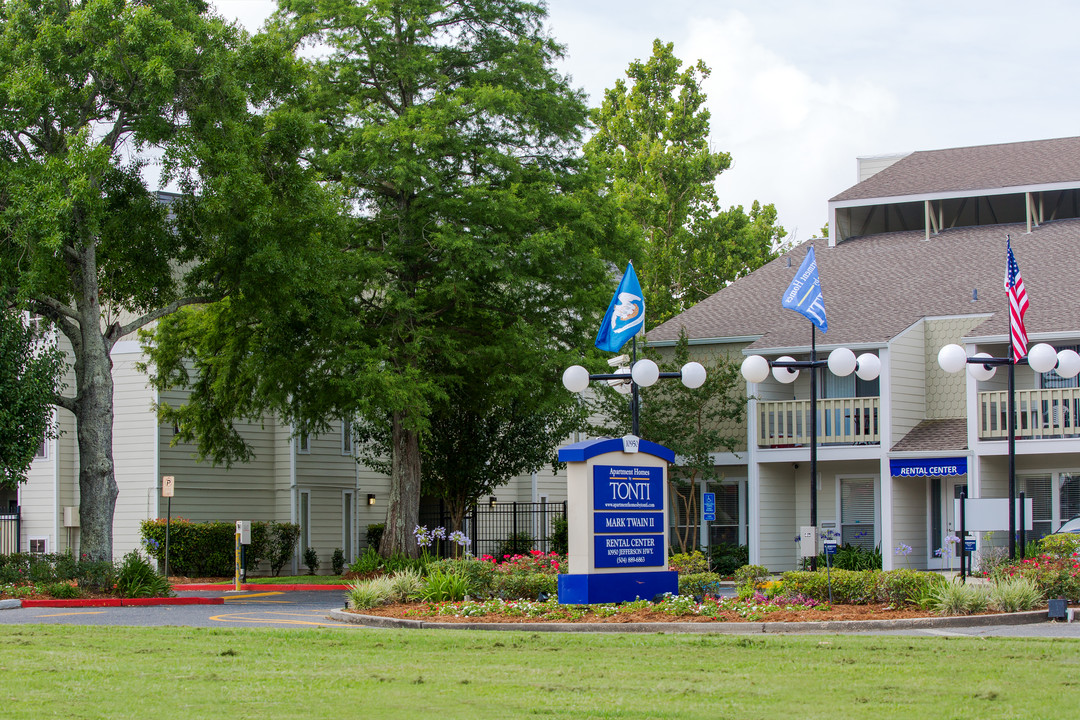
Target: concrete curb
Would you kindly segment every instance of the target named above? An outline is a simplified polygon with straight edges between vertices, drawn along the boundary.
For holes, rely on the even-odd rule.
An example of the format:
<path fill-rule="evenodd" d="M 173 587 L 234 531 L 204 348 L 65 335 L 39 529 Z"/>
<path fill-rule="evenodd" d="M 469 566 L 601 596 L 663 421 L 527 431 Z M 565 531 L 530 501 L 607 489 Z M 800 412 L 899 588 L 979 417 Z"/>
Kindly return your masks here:
<path fill-rule="evenodd" d="M 733 634 L 782 634 L 847 633 L 890 630 L 966 628 L 1007 625 L 1020 625 L 1048 622 L 1046 610 L 1004 614 L 950 617 L 937 617 L 885 620 L 797 622 L 721 622 L 685 623 L 669 622 L 647 623 L 445 623 L 364 615 L 340 610 L 331 610 L 328 617 L 334 620 L 376 628 L 554 632 L 633 633 L 710 633 Z"/>
<path fill-rule="evenodd" d="M 15 609 L 21 607 L 21 600 L 17 599 L 5 599 L 0 601 L 0 610 Z"/>

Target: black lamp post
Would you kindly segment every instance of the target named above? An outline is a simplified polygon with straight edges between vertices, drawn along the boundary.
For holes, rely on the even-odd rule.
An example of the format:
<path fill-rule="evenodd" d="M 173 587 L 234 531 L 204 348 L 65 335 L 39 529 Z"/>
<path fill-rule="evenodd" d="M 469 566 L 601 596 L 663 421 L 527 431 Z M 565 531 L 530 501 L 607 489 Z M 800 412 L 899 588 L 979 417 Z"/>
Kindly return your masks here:
<path fill-rule="evenodd" d="M 1015 400 L 1015 365 L 1028 365 L 1037 373 L 1045 373 L 1055 369 L 1063 377 L 1072 377 L 1080 373 L 1080 355 L 1068 349 L 1057 353 L 1051 345 L 1040 343 L 1030 348 L 1026 356 L 1015 361 L 1011 356 L 1000 358 L 991 356 L 987 353 L 978 353 L 969 357 L 962 346 L 955 344 L 946 345 L 938 352 L 938 365 L 946 372 L 955 373 L 967 366 L 969 374 L 978 381 L 990 380 L 1000 365 L 1008 367 L 1007 392 L 1008 487 L 1009 519 L 1009 559 L 1016 559 L 1016 530 L 1015 447 L 1016 423 Z"/>
<path fill-rule="evenodd" d="M 810 370 L 810 420 L 809 424 L 810 442 L 810 525 L 817 529 L 817 369 L 827 366 L 833 374 L 843 377 L 855 372 L 862 380 L 871 381 L 880 375 L 880 359 L 872 353 L 865 353 L 857 358 L 849 348 L 838 348 L 832 351 L 827 360 L 817 358 L 815 341 L 812 334 L 810 360 L 798 361 L 786 355 L 771 361 L 759 355 L 748 356 L 742 363 L 741 372 L 747 382 L 762 383 L 768 376 L 771 368 L 774 378 L 783 383 L 790 383 L 797 379 L 800 369 Z M 816 546 L 811 557 L 811 569 L 816 570 Z"/>

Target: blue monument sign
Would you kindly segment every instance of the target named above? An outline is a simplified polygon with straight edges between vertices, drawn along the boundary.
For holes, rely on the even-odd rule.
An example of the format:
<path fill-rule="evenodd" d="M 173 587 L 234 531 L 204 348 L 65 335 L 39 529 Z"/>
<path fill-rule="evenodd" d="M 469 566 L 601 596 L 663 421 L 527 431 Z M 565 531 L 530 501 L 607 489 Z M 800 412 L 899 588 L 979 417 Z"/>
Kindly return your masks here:
<path fill-rule="evenodd" d="M 667 568 L 667 466 L 675 457 L 667 448 L 633 437 L 585 441 L 563 448 L 558 457 L 568 465 L 568 536 L 569 544 L 568 573 L 559 576 L 559 602 L 566 604 L 607 603 L 654 597 L 665 592 L 677 593 L 677 574 Z"/>

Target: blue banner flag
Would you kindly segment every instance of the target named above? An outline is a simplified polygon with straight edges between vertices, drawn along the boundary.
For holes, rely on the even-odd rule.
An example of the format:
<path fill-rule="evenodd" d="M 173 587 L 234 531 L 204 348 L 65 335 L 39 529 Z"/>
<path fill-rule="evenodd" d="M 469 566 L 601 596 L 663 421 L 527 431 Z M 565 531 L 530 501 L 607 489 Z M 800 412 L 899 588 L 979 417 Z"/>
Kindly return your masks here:
<path fill-rule="evenodd" d="M 827 332 L 828 327 L 820 284 L 819 276 L 813 247 L 811 246 L 804 260 L 782 298 L 782 306 L 796 311 L 803 315 L 823 332 Z"/>
<path fill-rule="evenodd" d="M 641 289 L 632 264 L 630 263 L 613 297 L 602 322 L 594 344 L 599 349 L 612 352 L 619 352 L 627 341 L 643 329 L 645 306 Z"/>

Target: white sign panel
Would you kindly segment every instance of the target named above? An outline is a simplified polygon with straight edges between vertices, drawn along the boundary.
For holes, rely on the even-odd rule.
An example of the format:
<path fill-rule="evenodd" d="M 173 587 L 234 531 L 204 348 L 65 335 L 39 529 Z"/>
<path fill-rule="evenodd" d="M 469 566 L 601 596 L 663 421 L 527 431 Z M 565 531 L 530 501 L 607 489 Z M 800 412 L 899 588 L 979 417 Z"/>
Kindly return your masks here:
<path fill-rule="evenodd" d="M 800 547 L 801 557 L 817 557 L 817 528 L 814 526 L 802 526 L 800 529 Z"/>
<path fill-rule="evenodd" d="M 987 531 L 1008 531 L 1009 527 L 1008 504 L 1008 498 L 992 498 L 988 499 L 967 499 L 965 503 L 966 516 L 964 524 L 965 530 L 970 532 Z M 1033 498 L 1025 498 L 1024 517 L 1024 530 L 1029 531 L 1033 530 Z M 961 525 L 960 514 L 960 502 L 957 498 L 954 502 L 954 528 L 958 533 Z M 1019 514 L 1020 502 L 1017 498 L 1014 505 L 1017 511 L 1016 522 L 1019 523 Z"/>
<path fill-rule="evenodd" d="M 162 476 L 162 496 L 169 498 L 174 496 L 174 483 L 175 479 L 174 476 Z"/>

